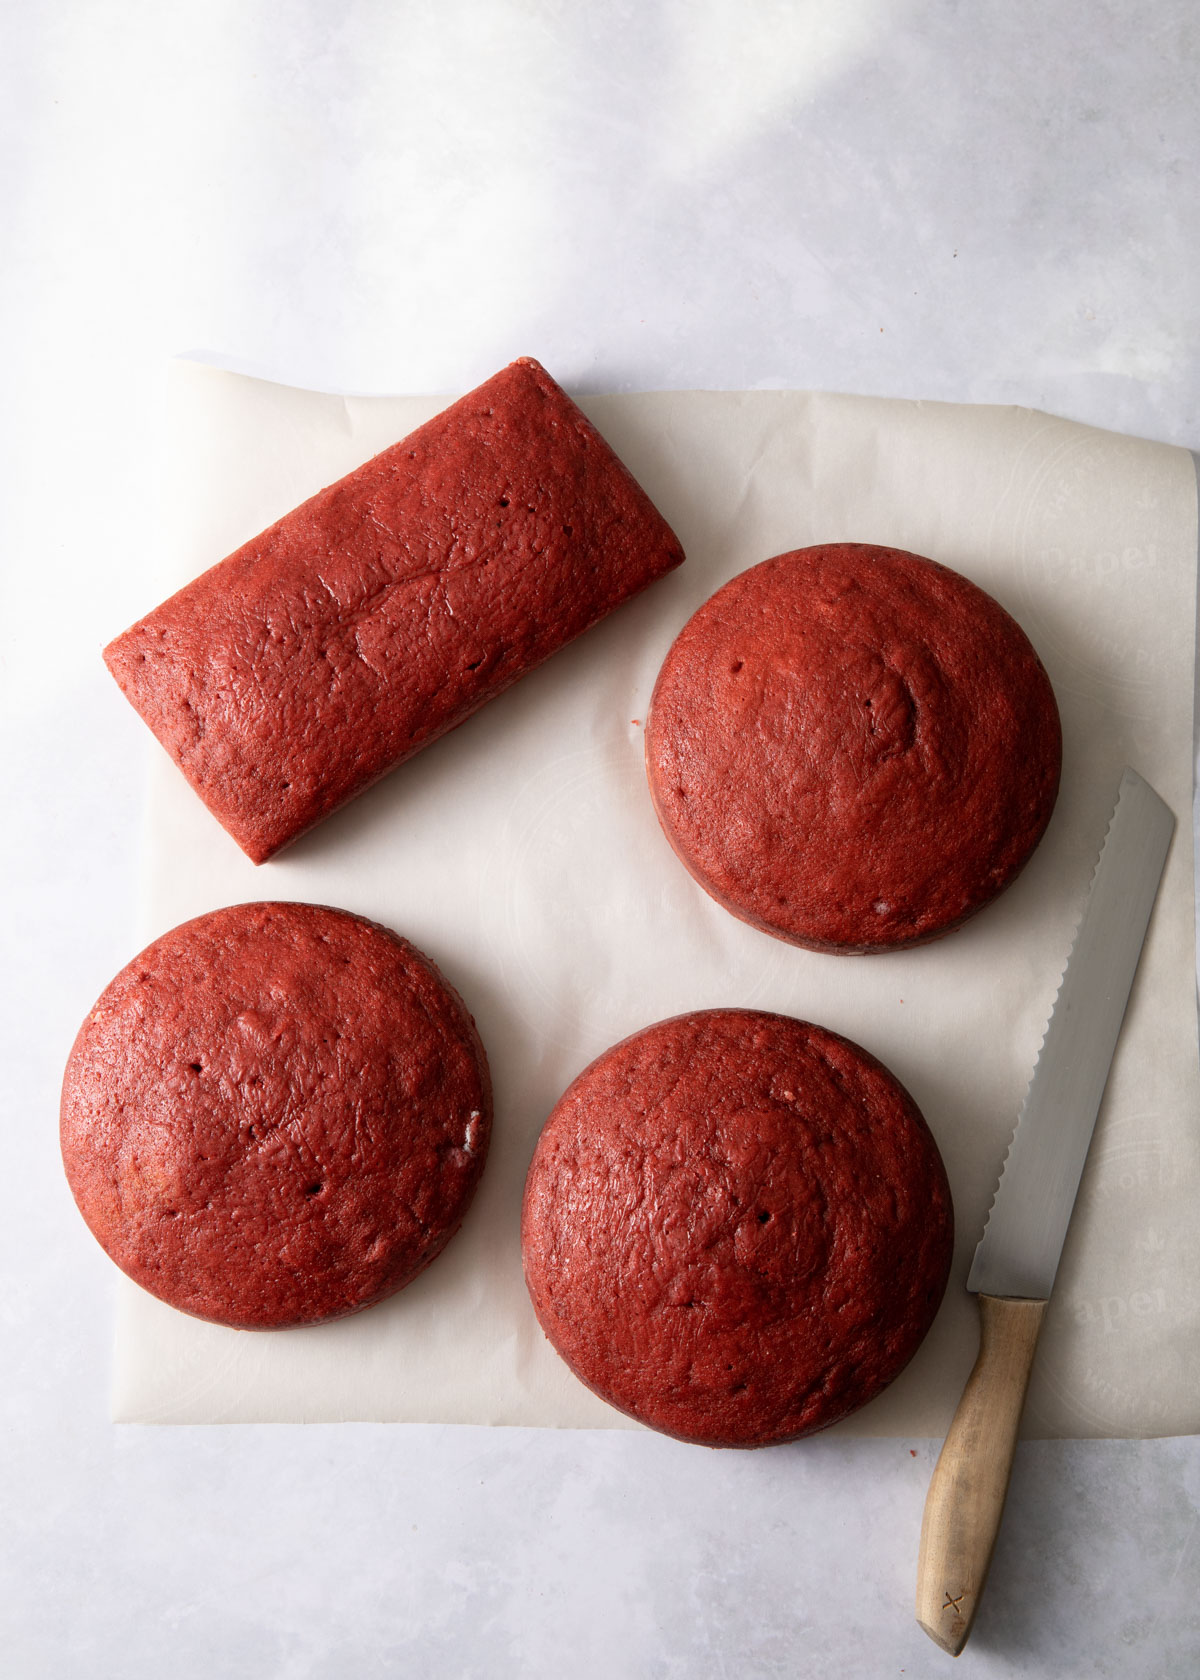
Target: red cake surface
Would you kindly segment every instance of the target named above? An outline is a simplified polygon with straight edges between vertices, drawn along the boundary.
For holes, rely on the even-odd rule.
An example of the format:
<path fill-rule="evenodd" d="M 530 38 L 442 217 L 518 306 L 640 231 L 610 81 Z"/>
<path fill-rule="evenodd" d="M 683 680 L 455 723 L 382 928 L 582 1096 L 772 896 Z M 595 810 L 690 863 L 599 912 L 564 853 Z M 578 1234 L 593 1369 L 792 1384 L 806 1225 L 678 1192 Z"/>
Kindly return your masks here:
<path fill-rule="evenodd" d="M 562 646 L 684 559 L 678 540 L 601 436 L 536 361 L 518 360 L 403 440 L 297 508 L 121 635 L 104 652 L 110 672 L 213 813 L 251 858 L 259 864 L 410 756 L 453 728 Z"/>
<path fill-rule="evenodd" d="M 1061 725 L 1050 681 L 1021 628 L 992 597 L 946 566 L 907 552 L 861 544 L 836 544 L 783 553 L 733 578 L 696 612 L 670 649 L 656 684 L 646 730 L 647 769 L 659 821 L 680 858 L 707 891 L 733 913 L 767 932 L 811 949 L 865 952 L 922 944 L 955 928 L 1001 892 L 1024 866 L 1046 828 L 1056 800 L 1061 762 Z"/>
<path fill-rule="evenodd" d="M 315 1323 L 356 1312 L 405 1286 L 440 1252 L 462 1221 L 483 1167 L 490 1135 L 491 1091 L 484 1050 L 462 1002 L 421 952 L 385 929 L 344 911 L 306 904 L 254 903 L 223 909 L 184 924 L 150 945 L 113 980 L 83 1024 L 69 1058 L 62 1092 L 61 1139 L 66 1174 L 85 1221 L 112 1259 L 143 1288 L 186 1313 L 234 1327 L 268 1329 Z"/>
<path fill-rule="evenodd" d="M 526 1181 L 522 1230 L 526 1281 L 539 1322 L 576 1376 L 609 1403 L 668 1435 L 711 1446 L 759 1446 L 808 1435 L 848 1415 L 881 1391 L 912 1357 L 934 1318 L 947 1281 L 954 1232 L 950 1196 L 941 1157 L 918 1109 L 899 1083 L 867 1052 L 829 1031 L 788 1017 L 724 1008 L 659 1022 L 614 1047 L 588 1067 L 561 1098 L 542 1132 Z"/>

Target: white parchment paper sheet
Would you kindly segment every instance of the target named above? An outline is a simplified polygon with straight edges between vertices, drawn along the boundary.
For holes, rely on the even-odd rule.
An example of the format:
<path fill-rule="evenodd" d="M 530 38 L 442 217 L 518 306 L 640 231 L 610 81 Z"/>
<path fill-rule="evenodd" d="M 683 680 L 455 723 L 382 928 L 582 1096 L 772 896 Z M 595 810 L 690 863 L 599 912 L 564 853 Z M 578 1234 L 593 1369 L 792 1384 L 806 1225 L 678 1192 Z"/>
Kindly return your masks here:
<path fill-rule="evenodd" d="M 468 1221 L 442 1258 L 393 1301 L 331 1326 L 268 1335 L 221 1330 L 178 1314 L 121 1280 L 113 1406 L 118 1421 L 401 1420 L 634 1427 L 577 1384 L 541 1336 L 522 1286 L 518 1202 L 536 1134 L 562 1088 L 600 1050 L 648 1022 L 693 1007 L 752 1004 L 815 1020 L 860 1041 L 893 1069 L 920 1103 L 947 1161 L 959 1224 L 955 1267 L 943 1310 L 917 1358 L 886 1393 L 839 1429 L 849 1434 L 942 1434 L 977 1349 L 976 1310 L 962 1287 L 1076 925 L 1123 765 L 1130 761 L 1158 788 L 1180 820 L 1039 1350 L 1024 1428 L 1038 1435 L 1175 1435 L 1200 1428 L 1198 1079 L 1190 804 L 1197 521 L 1194 473 L 1187 452 L 1081 427 L 1037 412 L 781 392 L 608 395 L 581 403 L 680 534 L 687 564 L 271 863 L 255 870 L 154 746 L 144 939 L 223 903 L 278 897 L 336 904 L 381 920 L 425 948 L 467 999 L 489 1052 L 498 1099 L 493 1153 Z M 839 539 L 907 546 L 956 567 L 995 595 L 1025 627 L 1047 666 L 1062 708 L 1066 754 L 1060 803 L 1039 852 L 1008 894 L 944 943 L 892 957 L 843 958 L 798 951 L 736 922 L 690 881 L 657 829 L 642 773 L 642 725 L 659 661 L 690 612 L 733 573 L 787 548 Z M 445 398 L 342 399 L 179 362 L 171 372 L 164 596 L 287 510 L 444 407 Z"/>

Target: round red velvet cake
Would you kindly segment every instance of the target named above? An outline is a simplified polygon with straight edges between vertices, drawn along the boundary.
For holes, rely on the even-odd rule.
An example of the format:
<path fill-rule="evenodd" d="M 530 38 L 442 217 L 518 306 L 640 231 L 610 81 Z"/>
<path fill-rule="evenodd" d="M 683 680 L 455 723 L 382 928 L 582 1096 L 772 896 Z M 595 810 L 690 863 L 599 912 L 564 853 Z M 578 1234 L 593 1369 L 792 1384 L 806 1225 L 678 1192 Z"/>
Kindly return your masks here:
<path fill-rule="evenodd" d="M 428 958 L 393 933 L 348 912 L 306 904 L 254 903 L 216 911 L 178 927 L 149 946 L 114 979 L 84 1022 L 68 1060 L 62 1095 L 61 1138 L 66 1174 L 84 1219 L 112 1259 L 143 1288 L 187 1313 L 229 1326 L 266 1329 L 309 1324 L 353 1313 L 404 1287 L 439 1253 L 463 1219 L 484 1164 L 492 1119 L 487 1063 L 471 1017 Z"/>
<path fill-rule="evenodd" d="M 526 1181 L 522 1229 L 526 1281 L 541 1326 L 568 1366 L 599 1396 L 648 1425 L 680 1439 L 715 1446 L 758 1446 L 804 1436 L 847 1416 L 880 1392 L 910 1359 L 930 1327 L 948 1280 L 953 1230 L 950 1195 L 940 1154 L 917 1107 L 896 1079 L 864 1050 L 827 1030 L 783 1016 L 722 1008 L 663 1021 L 616 1045 L 587 1068 L 562 1097 L 542 1132 Z"/>
<path fill-rule="evenodd" d="M 791 942 L 819 950 L 869 952 L 922 944 L 957 927 L 1002 891 L 1024 866 L 1046 828 L 1056 800 L 1061 762 L 1061 725 L 1050 681 L 1023 631 L 996 601 L 960 574 L 915 554 L 861 544 L 836 544 L 781 554 L 735 577 L 694 613 L 666 657 L 654 694 L 645 736 L 649 784 L 662 828 L 684 864 L 711 895 L 743 920 Z"/>

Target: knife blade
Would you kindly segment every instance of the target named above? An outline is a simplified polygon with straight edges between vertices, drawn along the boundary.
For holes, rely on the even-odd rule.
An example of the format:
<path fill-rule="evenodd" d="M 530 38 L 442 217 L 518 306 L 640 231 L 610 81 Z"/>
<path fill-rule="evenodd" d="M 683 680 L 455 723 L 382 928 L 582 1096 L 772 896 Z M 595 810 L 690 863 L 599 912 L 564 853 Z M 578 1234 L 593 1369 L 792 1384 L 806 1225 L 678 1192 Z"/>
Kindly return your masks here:
<path fill-rule="evenodd" d="M 917 1621 L 937 1645 L 957 1656 L 966 1643 L 984 1585 L 1002 1512 L 1034 1354 L 1175 824 L 1175 817 L 1147 781 L 1126 767 L 1085 906 L 966 1287 L 980 1298 L 981 1347 L 931 1480 L 922 1526 L 917 1587 Z"/>

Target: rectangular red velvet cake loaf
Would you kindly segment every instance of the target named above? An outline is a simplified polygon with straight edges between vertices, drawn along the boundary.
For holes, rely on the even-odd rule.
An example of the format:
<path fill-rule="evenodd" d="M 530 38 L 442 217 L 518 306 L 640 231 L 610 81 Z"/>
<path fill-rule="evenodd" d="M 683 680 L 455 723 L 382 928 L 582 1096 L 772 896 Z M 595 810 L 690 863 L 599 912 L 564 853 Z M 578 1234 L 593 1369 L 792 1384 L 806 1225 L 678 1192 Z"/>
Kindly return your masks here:
<path fill-rule="evenodd" d="M 339 482 L 317 494 L 179 592 L 108 646 L 104 658 L 120 687 L 233 838 L 259 864 L 467 716 L 684 558 L 676 536 L 595 429 L 535 360 L 521 359 Z"/>

